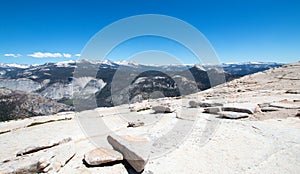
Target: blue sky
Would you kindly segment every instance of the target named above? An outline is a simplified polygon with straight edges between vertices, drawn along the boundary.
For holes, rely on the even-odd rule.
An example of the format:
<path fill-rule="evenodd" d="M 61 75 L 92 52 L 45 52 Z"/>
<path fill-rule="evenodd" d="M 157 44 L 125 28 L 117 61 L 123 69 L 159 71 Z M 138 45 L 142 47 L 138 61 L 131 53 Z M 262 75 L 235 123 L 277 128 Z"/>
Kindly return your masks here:
<path fill-rule="evenodd" d="M 254 61 L 277 62 L 294 62 L 300 60 L 300 2 L 296 0 L 273 1 L 267 0 L 218 0 L 205 1 L 197 0 L 109 0 L 86 0 L 82 1 L 70 0 L 1 0 L 0 11 L 0 63 L 14 63 L 29 64 L 62 61 L 79 58 L 75 55 L 79 54 L 91 37 L 104 27 L 120 19 L 134 15 L 147 14 L 160 14 L 172 16 L 188 22 L 202 32 L 212 45 L 217 53 L 221 62 L 241 62 Z M 119 50 L 119 55 L 114 53 L 109 59 L 118 60 L 142 49 L 160 49 L 171 52 L 175 45 L 164 39 L 148 39 L 149 43 L 144 39 L 124 43 L 123 50 Z M 186 63 L 194 63 L 186 58 Z M 166 45 L 158 48 L 157 45 Z"/>

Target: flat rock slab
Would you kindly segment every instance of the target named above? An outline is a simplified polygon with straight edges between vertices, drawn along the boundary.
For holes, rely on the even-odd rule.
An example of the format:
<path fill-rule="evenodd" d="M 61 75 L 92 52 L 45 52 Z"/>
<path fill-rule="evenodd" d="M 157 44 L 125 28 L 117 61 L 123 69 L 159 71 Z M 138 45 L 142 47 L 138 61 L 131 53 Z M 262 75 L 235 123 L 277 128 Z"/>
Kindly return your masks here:
<path fill-rule="evenodd" d="M 246 113 L 233 112 L 227 111 L 224 111 L 220 112 L 217 114 L 223 118 L 235 119 L 246 118 L 250 116 Z"/>
<path fill-rule="evenodd" d="M 271 103 L 270 106 L 273 107 L 281 108 L 288 109 L 300 109 L 300 106 L 295 104 L 286 103 L 280 102 L 274 102 L 276 103 Z"/>
<path fill-rule="evenodd" d="M 235 103 L 222 107 L 223 112 L 224 111 L 227 111 L 238 112 L 242 113 L 253 114 L 259 111 L 260 110 L 257 104 L 247 103 Z"/>
<path fill-rule="evenodd" d="M 72 139 L 69 137 L 61 140 L 53 141 L 46 141 L 38 142 L 34 145 L 29 146 L 20 151 L 16 153 L 16 156 L 20 156 L 25 155 L 27 154 L 36 152 L 42 150 L 56 146 L 60 144 L 66 143 L 71 141 Z"/>
<path fill-rule="evenodd" d="M 289 89 L 291 90 L 287 90 L 286 93 L 291 94 L 300 94 L 300 89 Z"/>
<path fill-rule="evenodd" d="M 281 110 L 279 108 L 275 107 L 264 107 L 260 109 L 262 110 L 260 111 L 265 112 L 269 112 Z"/>
<path fill-rule="evenodd" d="M 75 148 L 74 142 L 70 142 L 65 144 L 53 147 L 44 151 L 41 151 L 31 154 L 17 157 L 13 159 L 7 160 L 1 163 L 0 164 L 0 173 L 10 174 L 21 173 L 37 173 L 50 172 L 54 173 L 59 171 L 75 154 L 76 153 Z"/>
<path fill-rule="evenodd" d="M 45 117 L 46 116 L 39 116 L 27 118 L 20 120 L 13 120 L 6 122 L 2 122 L 0 125 L 0 134 L 3 133 L 9 132 L 13 130 L 16 130 L 21 129 L 26 127 L 30 127 L 34 125 L 39 125 L 48 123 L 53 122 L 67 120 L 71 120 L 74 118 L 74 114 L 71 112 L 64 112 L 62 113 L 58 113 L 58 114 Z M 63 114 L 65 115 L 60 115 Z"/>
<path fill-rule="evenodd" d="M 107 138 L 108 142 L 112 145 L 113 148 L 122 154 L 124 159 L 137 171 L 135 172 L 142 172 L 145 166 L 148 161 L 150 152 L 149 140 L 148 139 L 143 137 L 123 136 L 109 135 Z"/>
<path fill-rule="evenodd" d="M 97 148 L 95 149 L 94 149 L 85 154 L 84 157 L 85 162 L 89 165 L 94 166 L 107 163 L 119 161 L 124 159 L 123 158 L 122 154 L 114 150 L 105 148 Z"/>
<path fill-rule="evenodd" d="M 222 112 L 222 107 L 209 107 L 204 109 L 204 113 L 217 114 L 218 112 Z"/>

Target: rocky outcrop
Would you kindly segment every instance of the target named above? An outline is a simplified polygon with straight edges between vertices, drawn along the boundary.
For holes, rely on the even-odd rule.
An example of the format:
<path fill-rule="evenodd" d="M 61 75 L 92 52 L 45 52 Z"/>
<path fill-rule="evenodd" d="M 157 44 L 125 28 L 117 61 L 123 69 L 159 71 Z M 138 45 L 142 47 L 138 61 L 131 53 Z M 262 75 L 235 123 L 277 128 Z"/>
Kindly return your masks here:
<path fill-rule="evenodd" d="M 18 79 L 0 79 L 0 87 L 6 88 L 8 89 L 22 91 L 29 92 L 33 92 L 38 90 L 42 88 L 43 86 L 43 85 L 30 79 L 25 78 L 22 78 Z"/>
<path fill-rule="evenodd" d="M 102 79 L 97 79 L 90 77 L 80 77 L 78 78 L 74 78 L 73 77 L 72 82 L 67 83 L 63 83 L 59 82 L 49 85 L 43 90 L 39 92 L 42 97 L 58 100 L 65 99 L 72 99 L 74 94 L 75 95 L 79 93 L 82 95 L 87 95 L 94 94 L 102 89 L 106 84 Z"/>
<path fill-rule="evenodd" d="M 58 103 L 56 101 L 49 99 L 44 98 L 37 94 L 28 93 L 20 91 L 15 91 L 4 88 L 0 88 L 0 121 L 5 121 L 14 119 L 23 118 L 40 115 L 48 115 L 56 113 L 63 111 L 69 111 L 73 109 L 72 107 L 64 104 Z"/>

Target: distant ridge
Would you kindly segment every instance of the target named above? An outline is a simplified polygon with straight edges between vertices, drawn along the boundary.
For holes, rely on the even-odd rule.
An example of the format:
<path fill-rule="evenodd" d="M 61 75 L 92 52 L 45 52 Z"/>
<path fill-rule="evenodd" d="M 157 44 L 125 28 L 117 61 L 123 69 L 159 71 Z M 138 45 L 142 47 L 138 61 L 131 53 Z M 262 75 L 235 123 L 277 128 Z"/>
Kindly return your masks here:
<path fill-rule="evenodd" d="M 36 65 L 0 64 L 0 87 L 4 87 L 11 90 L 17 90 L 41 95 L 42 97 L 54 100 L 70 105 L 74 105 L 74 99 L 79 93 L 83 97 L 87 106 L 83 106 L 82 110 L 89 109 L 89 106 L 96 107 L 109 107 L 129 102 L 136 102 L 150 98 L 165 97 L 174 97 L 189 94 L 208 89 L 213 86 L 238 78 L 245 75 L 255 73 L 283 65 L 276 63 L 248 63 L 209 65 L 145 65 L 132 62 L 115 62 L 108 60 L 98 60 L 94 61 L 83 59 L 75 61 L 74 60 Z M 84 73 L 79 76 L 74 76 L 74 71 L 81 66 L 87 66 L 91 69 L 95 69 L 95 74 L 93 77 Z M 211 82 L 208 74 L 214 74 L 215 77 L 221 77 L 225 80 L 218 82 Z M 93 106 L 87 101 L 92 101 L 93 96 L 96 100 L 97 106 Z"/>

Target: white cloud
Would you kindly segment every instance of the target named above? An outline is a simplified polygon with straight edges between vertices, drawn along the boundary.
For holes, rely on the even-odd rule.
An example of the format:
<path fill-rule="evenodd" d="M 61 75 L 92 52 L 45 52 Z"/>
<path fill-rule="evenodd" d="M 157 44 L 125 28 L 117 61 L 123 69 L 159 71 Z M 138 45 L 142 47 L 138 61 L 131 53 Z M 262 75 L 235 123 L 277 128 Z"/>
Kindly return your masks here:
<path fill-rule="evenodd" d="M 76 57 L 80 57 L 82 55 L 80 54 L 75 54 Z"/>
<path fill-rule="evenodd" d="M 22 55 L 20 54 L 4 54 L 5 57 L 15 57 L 13 58 L 19 57 Z"/>
<path fill-rule="evenodd" d="M 65 53 L 63 53 L 63 57 L 67 58 L 71 58 L 71 54 Z"/>
<path fill-rule="evenodd" d="M 62 54 L 60 53 L 55 53 L 43 52 L 45 53 L 41 52 L 36 52 L 32 54 L 28 54 L 27 56 L 28 56 L 36 58 L 50 58 L 48 57 L 53 58 L 57 58 L 62 57 Z"/>
<path fill-rule="evenodd" d="M 65 53 L 58 53 L 42 52 L 35 52 L 32 54 L 31 54 L 26 55 L 32 57 L 37 58 L 64 58 L 62 57 L 67 58 L 71 58 L 71 54 Z"/>

